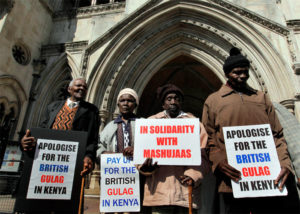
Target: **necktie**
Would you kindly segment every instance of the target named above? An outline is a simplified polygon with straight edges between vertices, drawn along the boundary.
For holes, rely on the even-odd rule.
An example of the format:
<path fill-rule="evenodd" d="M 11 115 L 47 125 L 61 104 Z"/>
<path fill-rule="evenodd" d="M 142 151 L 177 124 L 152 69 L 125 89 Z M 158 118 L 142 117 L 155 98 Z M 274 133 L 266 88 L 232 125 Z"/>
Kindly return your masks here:
<path fill-rule="evenodd" d="M 74 102 L 73 102 L 69 104 L 69 107 L 72 108 L 76 107 L 76 103 Z"/>
<path fill-rule="evenodd" d="M 123 132 L 122 123 L 118 123 L 117 134 L 117 149 L 118 151 L 116 152 L 122 153 L 124 149 L 124 139 Z"/>

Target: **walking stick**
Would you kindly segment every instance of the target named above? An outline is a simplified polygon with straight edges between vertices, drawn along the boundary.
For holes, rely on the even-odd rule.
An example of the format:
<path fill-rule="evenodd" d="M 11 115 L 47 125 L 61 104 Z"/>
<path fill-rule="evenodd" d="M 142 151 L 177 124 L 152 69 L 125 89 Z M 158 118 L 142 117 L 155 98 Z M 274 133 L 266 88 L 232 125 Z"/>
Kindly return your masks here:
<path fill-rule="evenodd" d="M 189 214 L 192 214 L 192 189 L 193 189 L 192 185 L 188 185 L 188 191 L 189 205 Z"/>
<path fill-rule="evenodd" d="M 83 175 L 81 185 L 80 199 L 79 203 L 78 214 L 81 214 L 82 204 L 83 199 L 84 187 L 85 178 Z"/>

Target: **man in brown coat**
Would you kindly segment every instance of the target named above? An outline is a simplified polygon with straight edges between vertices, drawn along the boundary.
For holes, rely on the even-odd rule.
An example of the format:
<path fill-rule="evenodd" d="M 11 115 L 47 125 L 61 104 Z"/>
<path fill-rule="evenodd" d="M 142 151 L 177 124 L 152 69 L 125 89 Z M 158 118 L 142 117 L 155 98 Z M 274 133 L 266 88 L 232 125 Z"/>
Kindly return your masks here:
<path fill-rule="evenodd" d="M 270 124 L 272 131 L 281 167 L 280 173 L 275 181 L 281 191 L 291 171 L 291 165 L 286 143 L 283 136 L 283 130 L 275 113 L 275 109 L 267 96 L 262 92 L 254 89 L 247 85 L 247 81 L 249 77 L 249 69 L 250 63 L 240 52 L 237 48 L 232 48 L 230 52 L 230 56 L 226 59 L 224 64 L 223 69 L 228 80 L 226 84 L 221 87 L 218 91 L 210 95 L 205 102 L 203 112 L 202 120 L 209 136 L 207 146 L 209 150 L 209 158 L 213 165 L 212 167 L 217 179 L 217 185 L 220 198 L 223 203 L 220 204 L 220 209 L 227 213 L 254 213 L 261 212 L 266 213 L 271 212 L 289 212 L 282 209 L 282 203 L 287 197 L 244 198 L 240 199 L 233 198 L 231 184 L 231 180 L 238 181 L 241 177 L 241 172 L 229 165 L 227 160 L 226 151 L 223 134 L 223 127 L 249 125 L 266 124 Z"/>
<path fill-rule="evenodd" d="M 174 213 L 178 214 L 183 213 L 188 213 L 189 209 L 188 190 L 188 185 L 193 185 L 193 213 L 196 213 L 200 206 L 200 185 L 203 178 L 210 170 L 210 166 L 204 151 L 201 154 L 202 161 L 201 166 L 157 166 L 157 163 L 152 164 L 152 159 L 147 159 L 143 165 L 139 169 L 140 173 L 146 176 L 143 205 L 152 209 L 151 213 L 154 214 Z M 183 112 L 181 108 L 184 96 L 182 90 L 172 84 L 167 84 L 157 89 L 158 98 L 161 103 L 164 110 L 150 117 L 152 119 L 190 118 L 195 118 L 192 114 Z M 205 147 L 207 140 L 207 134 L 201 122 L 200 125 L 200 130 L 201 128 L 199 143 L 202 151 Z"/>

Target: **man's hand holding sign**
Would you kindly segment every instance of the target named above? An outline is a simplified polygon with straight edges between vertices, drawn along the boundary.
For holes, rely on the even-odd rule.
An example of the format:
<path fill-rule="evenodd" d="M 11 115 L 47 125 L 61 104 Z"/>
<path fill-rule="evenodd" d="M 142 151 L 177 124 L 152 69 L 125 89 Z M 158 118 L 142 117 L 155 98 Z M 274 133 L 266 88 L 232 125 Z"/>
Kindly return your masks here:
<path fill-rule="evenodd" d="M 35 155 L 32 167 L 31 174 L 31 178 L 29 183 L 27 195 L 27 199 L 53 199 L 70 200 L 72 192 L 75 168 L 78 150 L 78 142 L 64 141 L 41 139 L 39 137 L 35 151 Z"/>
<path fill-rule="evenodd" d="M 241 178 L 241 172 L 230 165 L 229 166 L 228 162 L 226 158 L 225 160 L 223 160 L 219 163 L 217 167 L 219 171 L 228 177 L 236 182 L 238 182 Z"/>
<path fill-rule="evenodd" d="M 36 140 L 33 136 L 32 138 L 29 128 L 28 130 L 27 128 L 26 133 L 21 140 L 21 147 L 25 152 L 28 151 L 33 151 L 31 150 L 35 149 L 36 144 Z"/>
<path fill-rule="evenodd" d="M 196 118 L 191 118 L 189 119 L 167 119 L 163 120 L 149 119 L 140 119 L 136 121 L 136 129 L 135 138 L 139 143 L 135 145 L 134 160 L 134 164 L 143 164 L 147 158 L 151 158 L 155 162 L 157 161 L 159 165 L 201 165 L 201 159 L 199 139 L 200 139 L 199 126 L 199 120 Z"/>
<path fill-rule="evenodd" d="M 164 111 L 152 116 L 148 120 L 142 119 L 136 121 L 135 136 L 134 163 L 139 165 L 139 169 L 140 173 L 146 176 L 146 180 L 144 190 L 144 197 L 143 206 L 151 206 L 152 212 L 175 213 L 195 212 L 200 206 L 200 190 L 199 186 L 205 174 L 210 170 L 205 151 L 200 151 L 205 148 L 207 138 L 207 134 L 202 124 L 192 114 L 183 112 L 181 108 L 183 100 L 183 92 L 176 86 L 171 84 L 167 84 L 157 89 L 158 98 L 162 104 Z"/>
<path fill-rule="evenodd" d="M 27 147 L 24 156 L 25 164 L 22 178 L 20 181 L 20 187 L 17 194 L 17 198 L 15 207 L 16 211 L 44 213 L 54 212 L 75 213 L 81 211 L 79 207 L 80 195 L 80 182 L 82 178 L 80 174 L 83 164 L 82 160 L 84 159 L 87 136 L 87 132 L 53 130 L 49 129 L 36 128 L 32 128 L 31 131 L 36 138 L 34 138 L 34 148 Z"/>

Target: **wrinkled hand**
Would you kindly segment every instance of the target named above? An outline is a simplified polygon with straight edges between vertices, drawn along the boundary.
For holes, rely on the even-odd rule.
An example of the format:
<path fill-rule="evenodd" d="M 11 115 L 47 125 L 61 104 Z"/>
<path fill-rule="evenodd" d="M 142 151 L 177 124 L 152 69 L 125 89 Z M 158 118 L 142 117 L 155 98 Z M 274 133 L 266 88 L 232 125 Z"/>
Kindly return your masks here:
<path fill-rule="evenodd" d="M 225 161 L 220 162 L 217 167 L 219 171 L 226 175 L 228 177 L 236 182 L 238 182 L 241 178 L 241 172 L 238 170 L 234 168 L 228 164 L 227 160 L 223 160 Z"/>
<path fill-rule="evenodd" d="M 28 130 L 27 128 L 26 133 L 21 140 L 21 145 L 24 151 L 31 151 L 35 148 L 36 144 L 36 140 L 35 138 L 31 136 L 29 128 Z"/>
<path fill-rule="evenodd" d="M 153 165 L 152 161 L 153 163 L 153 159 L 151 158 L 147 158 L 141 167 L 140 170 L 144 172 L 152 172 L 157 168 L 159 167 L 156 161 Z"/>
<path fill-rule="evenodd" d="M 281 182 L 278 188 L 279 188 L 280 191 L 284 190 L 283 189 L 283 187 L 287 179 L 289 174 L 290 174 L 290 170 L 289 172 L 288 168 L 284 167 L 282 167 L 280 172 L 278 176 L 275 181 L 275 185 L 277 185 L 277 187 L 281 179 Z M 298 181 L 299 183 L 299 178 Z"/>
<path fill-rule="evenodd" d="M 123 155 L 128 157 L 132 157 L 133 156 L 134 148 L 130 146 L 129 146 L 125 148 L 123 152 Z"/>
<path fill-rule="evenodd" d="M 184 175 L 179 177 L 181 184 L 189 186 L 194 186 L 194 181 L 191 177 Z"/>
<path fill-rule="evenodd" d="M 84 176 L 88 174 L 93 170 L 94 166 L 94 164 L 91 158 L 87 156 L 86 156 L 83 161 L 83 169 L 80 174 L 82 175 L 80 176 Z"/>

